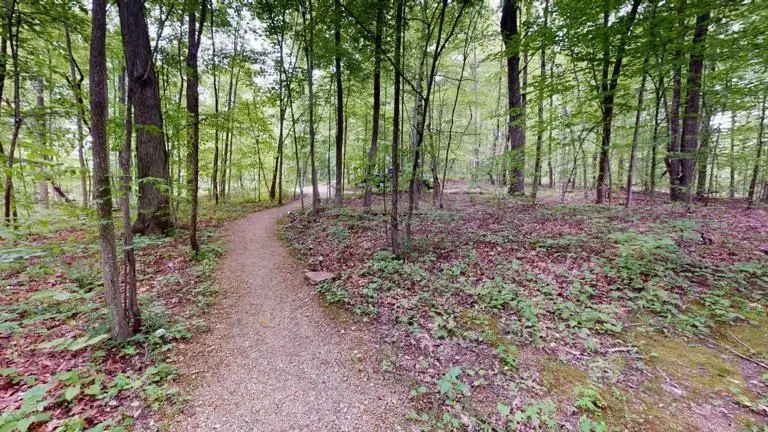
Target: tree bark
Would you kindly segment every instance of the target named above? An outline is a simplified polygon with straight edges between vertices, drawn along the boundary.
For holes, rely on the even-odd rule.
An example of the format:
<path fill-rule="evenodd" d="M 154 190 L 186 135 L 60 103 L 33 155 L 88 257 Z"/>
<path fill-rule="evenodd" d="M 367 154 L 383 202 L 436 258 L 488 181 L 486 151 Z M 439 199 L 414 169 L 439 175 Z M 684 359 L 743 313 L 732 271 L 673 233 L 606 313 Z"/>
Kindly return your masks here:
<path fill-rule="evenodd" d="M 83 207 L 88 207 L 89 199 L 87 180 L 87 170 L 84 153 L 84 135 L 83 124 L 85 115 L 85 110 L 82 92 L 82 82 L 84 78 L 78 66 L 72 51 L 72 47 L 70 30 L 70 26 L 67 21 L 65 24 L 65 39 L 70 69 L 70 82 L 76 107 L 76 125 L 77 147 L 78 158 L 80 170 L 80 176 L 82 200 Z"/>
<path fill-rule="evenodd" d="M 163 122 L 158 83 L 154 66 L 143 0 L 118 0 L 123 47 L 130 87 L 133 93 L 134 121 L 136 127 L 137 168 L 139 185 L 138 212 L 137 219 L 133 227 L 134 233 L 151 234 L 162 234 L 172 226 L 168 189 L 170 185 L 168 158 L 163 132 Z"/>
<path fill-rule="evenodd" d="M 638 144 L 644 99 L 644 95 L 646 83 L 649 59 L 647 54 L 643 63 L 641 83 L 638 93 L 638 99 L 631 147 L 629 164 L 627 176 L 626 191 L 626 198 L 625 205 L 628 209 L 631 205 L 634 169 L 636 160 L 637 148 Z"/>
<path fill-rule="evenodd" d="M 335 149 L 335 202 L 340 207 L 343 203 L 343 153 L 344 131 L 344 109 L 342 71 L 341 48 L 341 25 L 340 18 L 342 13 L 340 5 L 340 0 L 335 0 L 335 12 L 336 19 L 334 32 L 335 52 L 335 68 L 336 90 L 336 126 Z"/>
<path fill-rule="evenodd" d="M 766 95 L 763 95 L 762 99 L 757 141 L 757 152 L 753 167 L 751 178 L 748 191 L 748 208 L 752 208 L 755 203 L 756 188 L 760 166 L 762 162 L 763 141 L 766 112 Z"/>
<path fill-rule="evenodd" d="M 126 319 L 125 309 L 121 303 L 119 277 L 116 254 L 116 244 L 112 214 L 112 202 L 110 180 L 109 148 L 107 138 L 108 101 L 106 51 L 106 0 L 92 0 L 92 23 L 90 53 L 90 75 L 89 79 L 91 118 L 91 130 L 93 161 L 93 174 L 94 194 L 97 205 L 98 226 L 101 255 L 101 264 L 105 287 L 106 303 L 108 308 L 112 337 L 118 340 L 123 340 L 129 337 L 131 332 Z"/>
<path fill-rule="evenodd" d="M 683 120 L 681 148 L 679 193 L 675 196 L 675 200 L 690 202 L 693 194 L 691 190 L 694 178 L 695 158 L 698 145 L 701 87 L 704 54 L 703 49 L 710 19 L 710 11 L 697 15 L 686 85 L 687 90 L 685 112 Z"/>
<path fill-rule="evenodd" d="M 186 104 L 187 115 L 188 165 L 189 174 L 187 180 L 188 191 L 191 201 L 190 246 L 194 254 L 198 254 L 200 249 L 197 237 L 198 202 L 199 176 L 199 89 L 198 54 L 204 25 L 206 17 L 208 0 L 201 0 L 200 24 L 198 29 L 197 22 L 197 13 L 193 10 L 188 13 L 188 40 L 186 66 L 187 79 Z"/>
<path fill-rule="evenodd" d="M 503 0 L 502 14 L 500 26 L 505 49 L 505 54 L 507 61 L 507 87 L 509 116 L 508 121 L 507 140 L 509 148 L 509 154 L 505 156 L 507 160 L 509 175 L 508 179 L 509 183 L 508 194 L 524 194 L 524 166 L 525 162 L 524 143 L 525 137 L 522 108 L 522 100 L 520 84 L 520 37 L 518 27 L 518 0 Z"/>
<path fill-rule="evenodd" d="M 214 151 L 212 167 L 212 174 L 211 185 L 215 204 L 218 205 L 219 201 L 219 187 L 218 183 L 219 169 L 219 111 L 220 107 L 219 88 L 219 80 L 217 72 L 218 69 L 216 53 L 215 32 L 214 21 L 215 11 L 211 11 L 210 18 L 210 30 L 212 51 L 211 55 L 212 67 L 212 82 L 214 97 L 214 114 L 216 123 L 214 129 Z"/>
<path fill-rule="evenodd" d="M 610 57 L 610 42 L 607 34 L 604 46 L 600 87 L 600 98 L 602 134 L 599 155 L 598 175 L 596 181 L 596 203 L 601 204 L 609 195 L 610 159 L 609 155 L 610 151 L 615 96 L 623 63 L 623 59 L 626 43 L 637 15 L 641 0 L 633 0 L 631 8 L 624 20 L 624 30 L 621 36 L 612 70 L 609 79 Z M 604 13 L 603 27 L 608 30 L 610 13 L 607 1 Z"/>
<path fill-rule="evenodd" d="M 392 173 L 392 202 L 390 224 L 390 231 L 392 252 L 395 256 L 399 256 L 400 252 L 399 215 L 398 203 L 399 193 L 398 179 L 400 171 L 399 156 L 400 130 L 400 108 L 401 72 L 399 67 L 401 63 L 401 54 L 403 34 L 403 30 L 404 0 L 395 0 L 396 15 L 395 24 L 394 80 L 393 113 L 393 121 L 391 155 Z"/>
<path fill-rule="evenodd" d="M 537 118 L 537 131 L 536 150 L 534 168 L 534 179 L 532 187 L 532 200 L 534 203 L 541 183 L 542 159 L 544 123 L 544 112 L 545 86 L 547 77 L 546 60 L 546 49 L 542 48 L 540 52 L 540 82 Z M 547 29 L 549 14 L 549 0 L 545 0 L 543 13 L 544 17 L 544 29 Z M 549 167 L 551 176 L 551 157 Z"/>
<path fill-rule="evenodd" d="M 306 67 L 309 111 L 308 127 L 309 131 L 309 156 L 311 168 L 311 178 L 313 193 L 312 201 L 313 213 L 318 216 L 320 208 L 320 201 L 321 199 L 318 184 L 318 178 L 315 159 L 315 114 L 313 81 L 314 65 L 314 57 L 313 53 L 314 41 L 314 13 L 312 0 L 306 0 L 306 4 L 302 3 L 302 17 L 306 30 L 304 30 Z"/>
<path fill-rule="evenodd" d="M 373 112 L 370 149 L 367 154 L 367 161 L 365 169 L 365 187 L 363 203 L 366 212 L 370 212 L 372 204 L 372 184 L 373 174 L 376 164 L 376 157 L 378 149 L 379 126 L 381 106 L 381 68 L 382 46 L 381 48 L 384 13 L 384 8 L 382 4 L 377 2 L 376 21 L 374 40 L 375 45 L 373 83 Z"/>
<path fill-rule="evenodd" d="M 130 200 L 132 177 L 131 170 L 132 160 L 132 136 L 133 132 L 132 113 L 130 90 L 126 91 L 125 67 L 119 76 L 120 98 L 125 107 L 125 129 L 124 144 L 119 154 L 119 163 L 122 174 L 120 207 L 122 208 L 123 218 L 124 240 L 123 244 L 124 264 L 123 295 L 124 299 L 123 303 L 124 309 L 130 320 L 131 329 L 134 334 L 139 333 L 141 328 L 141 319 L 138 301 L 136 271 L 136 264 L 131 225 L 131 215 Z"/>
<path fill-rule="evenodd" d="M 6 33 L 9 40 L 13 72 L 13 77 L 14 97 L 13 101 L 14 119 L 14 124 L 9 151 L 7 156 L 4 198 L 4 216 L 6 224 L 10 225 L 15 218 L 16 211 L 13 190 L 13 170 L 15 159 L 15 154 L 20 131 L 23 121 L 23 117 L 21 116 L 19 50 L 19 37 L 21 18 L 21 13 L 18 9 L 18 4 L 14 1 L 9 5 L 7 1 L 5 5 L 6 23 Z"/>

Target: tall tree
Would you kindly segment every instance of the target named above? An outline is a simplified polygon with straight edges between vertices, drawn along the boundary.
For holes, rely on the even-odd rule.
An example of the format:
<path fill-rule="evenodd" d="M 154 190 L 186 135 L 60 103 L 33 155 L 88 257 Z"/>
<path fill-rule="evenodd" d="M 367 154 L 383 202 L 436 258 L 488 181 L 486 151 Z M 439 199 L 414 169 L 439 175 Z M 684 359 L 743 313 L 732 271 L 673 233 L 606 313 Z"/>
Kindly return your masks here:
<path fill-rule="evenodd" d="M 505 155 L 509 176 L 508 194 L 519 194 L 524 193 L 525 185 L 524 171 L 525 157 L 524 148 L 525 140 L 524 121 L 522 109 L 522 99 L 520 83 L 520 35 L 518 25 L 518 14 L 519 8 L 517 0 L 504 0 L 500 25 L 507 63 L 507 82 L 508 114 L 507 139 L 509 154 Z"/>
<path fill-rule="evenodd" d="M 544 114 L 545 86 L 547 78 L 546 48 L 543 44 L 540 54 L 540 79 L 538 99 L 537 126 L 537 130 L 536 151 L 534 167 L 534 179 L 532 187 L 532 200 L 535 202 L 538 190 L 541 183 L 542 158 L 544 123 Z M 549 18 L 549 0 L 545 0 L 543 14 L 543 24 L 544 30 L 546 32 Z M 551 175 L 551 158 L 550 160 L 550 177 Z"/>
<path fill-rule="evenodd" d="M 80 169 L 81 197 L 83 207 L 87 207 L 89 202 L 88 191 L 86 166 L 84 152 L 84 131 L 83 124 L 86 116 L 82 90 L 82 84 L 84 77 L 73 54 L 72 47 L 70 25 L 67 21 L 65 24 L 65 38 L 67 53 L 69 58 L 70 72 L 69 83 L 73 93 L 76 111 L 76 128 L 78 161 Z"/>
<path fill-rule="evenodd" d="M 309 113 L 308 125 L 309 135 L 309 156 L 311 168 L 311 178 L 313 194 L 312 201 L 313 212 L 316 216 L 320 209 L 320 194 L 318 184 L 318 178 L 315 160 L 315 106 L 313 82 L 314 68 L 314 13 L 312 0 L 302 0 L 302 16 L 304 24 L 304 42 L 307 82 Z"/>
<path fill-rule="evenodd" d="M 673 199 L 689 202 L 692 197 L 692 190 L 694 175 L 695 157 L 698 146 L 698 138 L 700 118 L 700 107 L 701 87 L 704 58 L 704 45 L 711 13 L 706 11 L 697 16 L 690 57 L 689 69 L 686 84 L 686 100 L 685 113 L 683 119 L 680 162 L 680 178 L 678 194 Z"/>
<path fill-rule="evenodd" d="M 13 76 L 13 88 L 14 92 L 13 105 L 13 130 L 8 154 L 6 156 L 6 165 L 4 199 L 4 217 L 6 224 L 10 224 L 16 215 L 13 186 L 13 173 L 16 149 L 19 139 L 19 135 L 23 121 L 21 113 L 21 98 L 20 94 L 21 88 L 21 74 L 19 60 L 19 39 L 22 16 L 16 0 L 4 1 L 5 9 L 5 33 L 7 36 L 10 47 Z"/>
<path fill-rule="evenodd" d="M 195 254 L 199 253 L 200 249 L 197 236 L 199 163 L 199 89 L 198 54 L 202 37 L 203 30 L 206 17 L 208 0 L 201 0 L 199 24 L 199 28 L 197 24 L 197 14 L 196 7 L 188 11 L 188 40 L 186 65 L 187 81 L 186 102 L 188 129 L 187 139 L 188 143 L 188 190 L 191 201 L 190 247 Z"/>
<path fill-rule="evenodd" d="M 609 1 L 605 1 L 603 15 L 603 27 L 606 31 L 603 48 L 601 76 L 599 85 L 600 91 L 600 101 L 602 134 L 599 155 L 599 164 L 597 180 L 596 203 L 603 203 L 608 193 L 608 177 L 610 173 L 610 161 L 609 156 L 611 143 L 612 125 L 614 114 L 616 92 L 622 68 L 627 40 L 630 36 L 633 25 L 637 16 L 638 9 L 642 0 L 632 0 L 630 10 L 623 19 L 623 25 L 620 30 L 619 41 L 614 57 L 613 65 L 611 71 L 611 45 L 609 29 L 611 11 Z"/>
<path fill-rule="evenodd" d="M 139 333 L 141 326 L 141 317 L 138 302 L 136 270 L 136 263 L 131 222 L 131 209 L 130 198 L 132 186 L 132 138 L 133 132 L 132 111 L 130 91 L 126 89 L 125 69 L 124 67 L 119 76 L 119 87 L 121 101 L 125 108 L 125 131 L 123 146 L 119 153 L 119 165 L 122 173 L 120 205 L 123 213 L 123 239 L 124 271 L 123 279 L 124 305 L 127 316 L 130 320 L 131 329 L 134 334 Z"/>
<path fill-rule="evenodd" d="M 395 0 L 395 22 L 394 75 L 393 116 L 392 141 L 391 150 L 392 178 L 392 195 L 390 226 L 391 245 L 392 253 L 396 256 L 400 256 L 399 210 L 398 206 L 399 190 L 399 182 L 400 166 L 399 162 L 400 126 L 400 112 L 401 106 L 400 102 L 401 92 L 401 54 L 403 34 L 403 20 L 404 0 Z"/>
<path fill-rule="evenodd" d="M 335 200 L 337 205 L 342 205 L 343 201 L 343 166 L 344 118 L 343 82 L 342 78 L 341 39 L 341 20 L 342 12 L 340 4 L 340 0 L 335 0 L 334 52 L 336 89 L 336 119 L 335 164 Z"/>
<path fill-rule="evenodd" d="M 762 156 L 764 141 L 765 122 L 766 112 L 766 99 L 768 98 L 767 94 L 763 94 L 761 103 L 760 116 L 756 148 L 756 156 L 754 162 L 748 190 L 748 195 L 747 199 L 749 208 L 754 207 L 756 196 L 756 189 L 760 167 L 762 162 Z"/>
<path fill-rule="evenodd" d="M 137 219 L 133 227 L 133 232 L 145 234 L 162 234 L 172 226 L 169 195 L 168 190 L 170 182 L 168 156 L 165 145 L 158 80 L 156 75 L 146 18 L 144 0 L 118 0 L 118 5 L 122 37 L 122 41 L 130 88 L 132 92 L 134 113 L 134 126 L 136 130 L 137 167 L 138 179 L 138 212 Z"/>
<path fill-rule="evenodd" d="M 119 340 L 125 340 L 131 333 L 121 299 L 119 277 L 116 253 L 116 242 L 112 214 L 112 200 L 110 182 L 109 148 L 107 137 L 108 102 L 106 49 L 106 0 L 92 0 L 92 19 L 89 80 L 91 119 L 91 132 L 93 160 L 93 174 L 94 196 L 97 206 L 98 227 L 101 253 L 101 264 L 112 337 Z"/>
<path fill-rule="evenodd" d="M 373 173 L 375 169 L 376 156 L 378 151 L 380 112 L 381 110 L 381 85 L 382 37 L 384 14 L 384 5 L 377 1 L 376 4 L 376 18 L 374 40 L 374 61 L 373 84 L 373 109 L 372 118 L 371 141 L 370 147 L 368 151 L 364 174 L 365 176 L 365 186 L 363 203 L 366 211 L 370 212 L 372 203 L 372 193 Z"/>

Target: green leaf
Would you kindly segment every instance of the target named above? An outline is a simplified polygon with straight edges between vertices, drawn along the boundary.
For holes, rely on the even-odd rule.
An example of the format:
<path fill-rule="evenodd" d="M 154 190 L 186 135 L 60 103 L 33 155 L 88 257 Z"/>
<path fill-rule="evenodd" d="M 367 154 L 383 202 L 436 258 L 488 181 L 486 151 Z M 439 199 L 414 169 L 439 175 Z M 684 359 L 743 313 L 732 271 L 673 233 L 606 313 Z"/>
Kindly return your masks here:
<path fill-rule="evenodd" d="M 70 344 L 66 347 L 71 351 L 76 351 L 90 346 L 95 345 L 109 338 L 109 334 L 103 334 L 92 338 L 84 337 L 77 340 Z"/>
<path fill-rule="evenodd" d="M 510 407 L 501 402 L 497 402 L 497 409 L 500 414 L 505 417 L 509 415 L 511 411 Z"/>
<path fill-rule="evenodd" d="M 80 393 L 81 389 L 81 388 L 80 384 L 77 384 L 67 387 L 64 393 L 64 397 L 67 401 L 71 401 Z"/>
<path fill-rule="evenodd" d="M 63 337 L 39 344 L 37 346 L 38 349 L 49 349 L 54 348 L 57 350 L 63 349 L 70 343 L 70 339 L 66 337 Z"/>

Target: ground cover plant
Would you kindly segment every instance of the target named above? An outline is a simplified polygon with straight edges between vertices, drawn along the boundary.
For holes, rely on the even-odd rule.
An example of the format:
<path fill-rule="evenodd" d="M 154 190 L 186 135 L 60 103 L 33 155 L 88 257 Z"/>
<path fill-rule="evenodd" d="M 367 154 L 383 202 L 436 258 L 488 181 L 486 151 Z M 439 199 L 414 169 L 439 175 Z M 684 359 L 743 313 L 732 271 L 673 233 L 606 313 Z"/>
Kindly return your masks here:
<path fill-rule="evenodd" d="M 703 206 L 667 205 L 624 207 L 587 204 L 572 194 L 564 205 L 552 196 L 535 205 L 523 200 L 486 192 L 450 195 L 450 204 L 443 211 L 424 204 L 413 226 L 415 240 L 397 258 L 388 251 L 388 217 L 364 212 L 358 200 L 348 200 L 346 207 L 327 210 L 319 221 L 296 213 L 286 219 L 280 233 L 294 251 L 314 269 L 335 272 L 336 278 L 317 287 L 321 299 L 349 311 L 370 326 L 387 348 L 381 351 L 381 368 L 412 382 L 413 419 L 423 430 L 654 430 L 764 431 L 768 424 L 768 256 L 763 246 L 768 242 L 765 210 L 750 210 L 720 201 Z"/>
<path fill-rule="evenodd" d="M 92 430 L 133 430 L 137 424 L 155 429 L 164 416 L 177 410 L 186 397 L 179 387 L 176 347 L 194 334 L 206 329 L 205 312 L 217 292 L 213 277 L 217 259 L 225 249 L 218 230 L 224 220 L 270 206 L 266 203 L 239 199 L 216 206 L 204 204 L 199 235 L 203 243 L 201 254 L 190 254 L 184 220 L 169 236 L 139 236 L 135 238 L 139 297 L 142 314 L 142 327 L 139 333 L 124 342 L 110 341 L 98 254 L 97 236 L 91 220 L 87 217 L 73 224 L 71 218 L 51 219 L 49 229 L 34 232 L 4 231 L 0 259 L 0 410 L 0 431 L 50 430 L 67 431 Z"/>

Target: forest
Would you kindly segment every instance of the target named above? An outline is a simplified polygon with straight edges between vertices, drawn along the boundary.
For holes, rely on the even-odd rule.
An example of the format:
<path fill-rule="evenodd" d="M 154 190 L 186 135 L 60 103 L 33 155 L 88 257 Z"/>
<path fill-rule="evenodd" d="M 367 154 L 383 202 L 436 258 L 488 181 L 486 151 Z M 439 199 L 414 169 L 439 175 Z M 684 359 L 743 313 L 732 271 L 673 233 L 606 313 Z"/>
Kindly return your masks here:
<path fill-rule="evenodd" d="M 0 249 L 0 431 L 205 430 L 391 430 L 768 431 L 768 149 L 765 144 L 768 91 L 768 1 L 757 0 L 4 0 L 0 17 L 0 157 L 3 168 Z"/>

